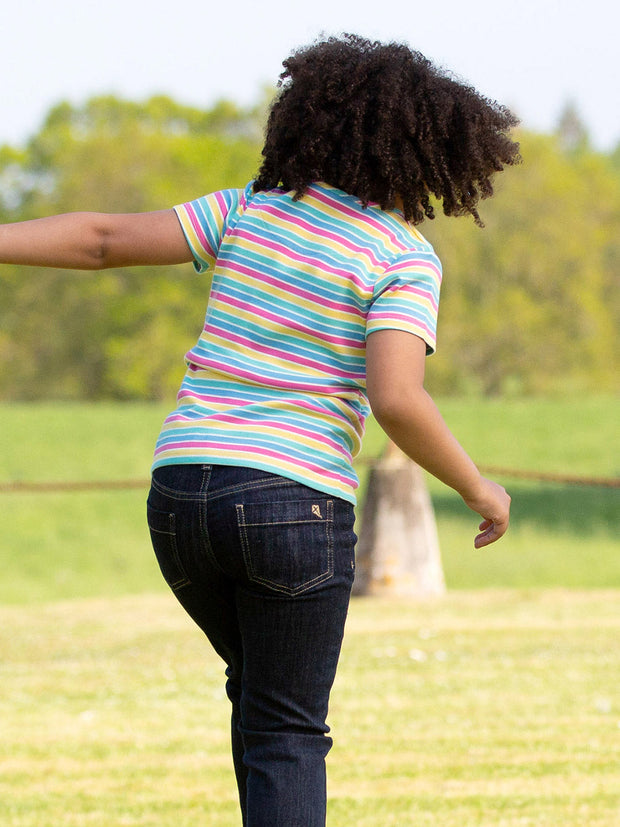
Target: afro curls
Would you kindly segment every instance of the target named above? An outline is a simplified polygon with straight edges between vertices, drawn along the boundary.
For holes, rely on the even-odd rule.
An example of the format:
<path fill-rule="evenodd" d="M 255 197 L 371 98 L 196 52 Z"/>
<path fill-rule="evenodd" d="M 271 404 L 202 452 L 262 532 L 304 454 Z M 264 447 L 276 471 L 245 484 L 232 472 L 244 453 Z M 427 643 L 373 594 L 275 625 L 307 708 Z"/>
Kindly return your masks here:
<path fill-rule="evenodd" d="M 519 120 L 505 107 L 480 95 L 477 91 L 435 67 L 427 58 L 403 44 L 373 42 L 351 34 L 327 39 L 296 51 L 284 62 L 277 95 L 270 109 L 263 152 L 263 161 L 254 184 L 255 191 L 282 187 L 300 199 L 311 182 L 322 181 L 358 197 L 366 207 L 372 201 L 387 210 L 401 204 L 407 221 L 416 224 L 434 216 L 431 196 L 442 202 L 445 215 L 470 214 L 482 226 L 476 207 L 479 200 L 493 195 L 492 178 L 495 173 L 520 161 L 519 147 L 508 134 Z"/>

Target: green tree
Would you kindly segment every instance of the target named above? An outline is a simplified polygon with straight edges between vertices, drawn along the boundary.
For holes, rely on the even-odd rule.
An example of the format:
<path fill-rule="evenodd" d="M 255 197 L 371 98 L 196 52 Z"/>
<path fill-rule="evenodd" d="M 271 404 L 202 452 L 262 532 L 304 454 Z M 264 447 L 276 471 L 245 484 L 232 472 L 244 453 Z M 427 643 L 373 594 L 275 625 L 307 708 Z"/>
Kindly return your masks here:
<path fill-rule="evenodd" d="M 182 354 L 193 342 L 200 328 L 209 287 L 208 280 L 192 273 L 190 268 L 141 268 L 86 274 L 4 267 L 0 272 L 0 393 L 6 398 L 169 398 L 182 372 Z M 260 142 L 256 139 L 259 109 L 244 111 L 224 101 L 205 113 L 159 96 L 139 105 L 108 96 L 95 98 L 78 108 L 64 103 L 53 108 L 41 130 L 22 154 L 5 148 L 0 155 L 0 181 L 4 221 L 78 210 L 125 212 L 166 208 L 218 188 L 243 186 L 255 175 L 260 155 Z"/>
<path fill-rule="evenodd" d="M 521 135 L 523 164 L 498 177 L 496 197 L 480 205 L 486 229 L 480 230 L 470 220 L 439 217 L 421 228 L 436 247 L 444 266 L 438 352 L 428 365 L 429 384 L 435 393 L 536 393 L 618 389 L 616 334 L 620 321 L 620 148 L 609 154 L 596 152 L 583 140 L 577 150 L 560 135 Z M 209 288 L 208 278 L 194 274 L 191 267 L 120 269 L 91 274 L 3 266 L 0 270 L 0 397 L 7 399 L 64 398 L 172 398 L 183 371 L 182 354 L 192 345 L 200 329 Z M 259 167 L 266 99 L 246 110 L 224 100 L 207 111 L 185 106 L 159 95 L 140 104 L 102 95 L 77 108 L 65 102 L 53 107 L 37 136 L 23 149 L 0 147 L 0 221 L 9 221 L 74 210 L 129 211 L 165 208 L 220 188 L 246 185 Z"/>
<path fill-rule="evenodd" d="M 445 266 L 438 354 L 428 372 L 438 390 L 475 390 L 493 394 L 505 392 L 539 392 L 593 388 L 612 390 L 618 380 L 613 358 L 618 309 L 618 228 L 620 224 L 620 188 L 608 156 L 586 150 L 578 154 L 563 152 L 556 137 L 526 134 L 522 136 L 523 165 L 498 178 L 496 197 L 480 206 L 486 229 L 479 231 L 467 221 L 441 218 L 425 227 Z"/>

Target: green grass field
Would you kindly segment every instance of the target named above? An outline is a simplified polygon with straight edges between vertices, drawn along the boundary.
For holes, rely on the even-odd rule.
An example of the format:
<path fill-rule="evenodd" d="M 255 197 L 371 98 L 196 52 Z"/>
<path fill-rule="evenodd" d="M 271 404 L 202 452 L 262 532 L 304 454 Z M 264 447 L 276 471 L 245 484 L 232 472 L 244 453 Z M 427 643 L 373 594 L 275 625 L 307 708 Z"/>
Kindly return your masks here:
<path fill-rule="evenodd" d="M 145 593 L 163 589 L 152 555 L 144 518 L 148 471 L 154 442 L 166 409 L 156 405 L 0 405 L 1 422 L 0 481 L 25 481 L 145 479 L 144 490 L 50 494 L 0 493 L 0 501 L 6 515 L 0 557 L 4 575 L 0 580 L 0 603 L 22 603 L 88 596 Z M 493 547 L 476 553 L 472 543 L 478 522 L 455 493 L 431 479 L 429 483 L 435 509 L 446 578 L 450 588 L 513 587 L 620 587 L 620 489 L 529 482 L 501 478 L 513 497 L 513 521 L 508 535 Z M 620 404 L 612 397 L 576 400 L 446 400 L 440 404 L 447 421 L 473 456 L 480 464 L 593 477 L 617 477 L 620 473 L 618 447 Z M 365 447 L 359 462 L 362 489 L 369 461 L 380 453 L 385 440 L 374 422 L 370 422 Z"/>
<path fill-rule="evenodd" d="M 508 480 L 503 480 L 513 495 L 513 525 L 502 542 L 481 553 L 471 547 L 477 521 L 452 492 L 430 480 L 449 592 L 442 600 L 413 601 L 358 598 L 353 601 L 330 716 L 335 745 L 330 757 L 330 827 L 617 827 L 620 823 L 620 518 L 619 490 Z M 228 710 L 221 663 L 163 586 L 151 553 L 144 521 L 144 490 L 52 494 L 0 493 L 3 517 L 0 590 L 0 822 L 10 827 L 236 827 L 240 823 L 228 746 Z M 1 405 L 0 481 L 147 479 L 152 446 L 166 409 L 148 405 Z M 611 399 L 504 401 L 446 400 L 441 406 L 450 425 L 480 464 L 592 476 L 618 476 L 618 403 Z M 362 481 L 372 458 L 382 450 L 383 438 L 372 422 L 359 468 Z"/>
<path fill-rule="evenodd" d="M 353 600 L 339 673 L 333 692 L 330 719 L 335 744 L 329 759 L 329 827 L 616 827 L 620 822 L 620 619 L 617 591 L 487 590 L 453 592 L 440 601 L 414 603 L 360 598 Z M 0 765 L 2 824 L 11 827 L 238 827 L 240 822 L 228 745 L 228 703 L 224 696 L 222 665 L 172 598 L 163 594 L 48 603 L 38 609 L 0 608 L 0 655 L 2 666 Z"/>

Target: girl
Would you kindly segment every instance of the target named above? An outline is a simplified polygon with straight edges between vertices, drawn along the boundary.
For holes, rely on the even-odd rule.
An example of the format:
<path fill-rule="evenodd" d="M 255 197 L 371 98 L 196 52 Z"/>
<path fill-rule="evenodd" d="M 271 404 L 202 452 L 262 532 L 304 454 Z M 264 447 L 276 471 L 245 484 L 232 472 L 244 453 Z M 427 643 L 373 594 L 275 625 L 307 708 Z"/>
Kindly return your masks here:
<path fill-rule="evenodd" d="M 501 538 L 508 525 L 510 499 L 502 487 L 484 478 L 444 423 L 423 385 L 425 356 L 434 350 L 441 263 L 415 225 L 433 217 L 432 195 L 449 215 L 469 214 L 480 224 L 476 204 L 492 194 L 492 174 L 518 161 L 518 147 L 507 134 L 517 121 L 510 112 L 445 74 L 405 45 L 372 43 L 353 35 L 302 48 L 285 61 L 279 92 L 271 108 L 258 178 L 241 190 L 220 191 L 165 211 L 133 215 L 68 214 L 0 227 L 0 261 L 78 269 L 193 262 L 198 272 L 213 271 L 203 333 L 186 356 L 187 368 L 175 411 L 165 420 L 156 448 L 147 513 L 152 539 L 164 577 L 226 663 L 227 692 L 232 704 L 232 749 L 244 825 L 251 827 L 318 827 L 325 824 L 325 757 L 331 745 L 326 719 L 354 573 L 353 507 L 357 482 L 352 466 L 370 409 L 392 440 L 410 457 L 457 492 L 482 519 L 474 544 L 480 548 Z"/>

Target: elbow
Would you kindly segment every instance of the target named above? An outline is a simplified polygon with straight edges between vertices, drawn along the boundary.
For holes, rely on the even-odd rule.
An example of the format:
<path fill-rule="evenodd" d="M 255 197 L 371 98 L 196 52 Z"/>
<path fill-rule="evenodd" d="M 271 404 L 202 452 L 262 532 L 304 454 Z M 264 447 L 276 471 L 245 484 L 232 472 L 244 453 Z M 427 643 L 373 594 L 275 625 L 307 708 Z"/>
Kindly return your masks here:
<path fill-rule="evenodd" d="M 106 232 L 101 228 L 95 227 L 88 243 L 87 250 L 89 269 L 94 270 L 102 270 L 110 267 L 109 252 L 109 246 Z"/>
<path fill-rule="evenodd" d="M 90 269 L 96 271 L 103 270 L 110 266 L 107 260 L 107 256 L 104 243 L 92 249 L 90 261 L 91 262 Z"/>
<path fill-rule="evenodd" d="M 404 424 L 409 424 L 423 402 L 422 397 L 428 397 L 424 387 L 414 387 L 410 386 L 389 389 L 383 388 L 381 392 L 369 394 L 368 399 L 374 417 L 378 423 L 388 434 L 403 427 Z"/>
<path fill-rule="evenodd" d="M 410 414 L 400 400 L 394 399 L 383 399 L 371 401 L 371 410 L 376 421 L 382 430 L 390 440 L 404 450 L 404 439 L 409 430 L 408 426 L 409 422 L 408 418 Z"/>
<path fill-rule="evenodd" d="M 369 403 L 374 417 L 382 428 L 386 429 L 400 422 L 406 416 L 407 404 L 406 400 L 403 396 L 384 393 L 379 394 L 369 395 Z"/>
<path fill-rule="evenodd" d="M 93 213 L 82 213 L 80 256 L 80 269 L 91 270 L 102 270 L 111 266 L 110 253 L 109 234 L 99 214 Z"/>

